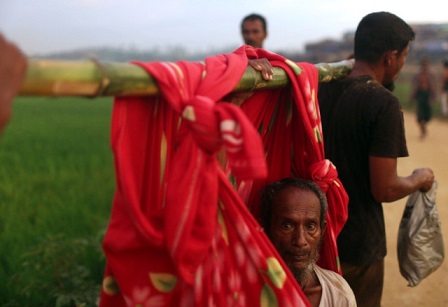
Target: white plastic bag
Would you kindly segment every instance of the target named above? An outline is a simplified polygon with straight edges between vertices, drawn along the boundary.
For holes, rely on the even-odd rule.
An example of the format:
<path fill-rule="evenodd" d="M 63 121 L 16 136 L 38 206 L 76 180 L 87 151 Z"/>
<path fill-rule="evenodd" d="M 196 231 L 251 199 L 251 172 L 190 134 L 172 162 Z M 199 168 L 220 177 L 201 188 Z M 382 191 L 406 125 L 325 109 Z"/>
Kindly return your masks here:
<path fill-rule="evenodd" d="M 437 182 L 434 182 L 430 190 L 425 193 L 417 191 L 410 195 L 407 201 L 400 224 L 398 235 L 397 250 L 399 266 L 401 274 L 408 282 L 408 286 L 413 287 L 419 284 L 421 280 L 425 278 L 441 266 L 444 259 L 444 247 L 439 215 L 436 206 L 436 202 Z"/>

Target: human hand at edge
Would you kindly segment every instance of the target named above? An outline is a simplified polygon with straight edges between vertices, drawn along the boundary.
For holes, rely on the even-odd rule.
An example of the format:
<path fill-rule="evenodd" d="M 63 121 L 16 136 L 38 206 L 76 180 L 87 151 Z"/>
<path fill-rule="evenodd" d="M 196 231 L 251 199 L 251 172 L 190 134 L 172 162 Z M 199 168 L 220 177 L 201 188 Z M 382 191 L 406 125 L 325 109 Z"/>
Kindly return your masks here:
<path fill-rule="evenodd" d="M 0 33 L 0 133 L 8 122 L 11 116 L 12 102 L 15 96 L 18 92 L 23 81 L 25 75 L 27 64 L 27 60 L 19 48 L 9 41 Z"/>

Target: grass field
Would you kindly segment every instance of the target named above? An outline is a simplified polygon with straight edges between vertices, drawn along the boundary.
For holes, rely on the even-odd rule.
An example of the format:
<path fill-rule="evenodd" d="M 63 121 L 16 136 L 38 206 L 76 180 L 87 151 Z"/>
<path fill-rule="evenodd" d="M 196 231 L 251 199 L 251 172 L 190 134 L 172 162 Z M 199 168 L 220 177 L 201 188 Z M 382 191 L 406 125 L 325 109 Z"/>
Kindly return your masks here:
<path fill-rule="evenodd" d="M 52 306 L 56 305 L 67 306 L 86 295 L 86 287 L 93 283 L 95 289 L 89 291 L 99 291 L 104 261 L 100 251 L 101 236 L 107 224 L 114 188 L 114 175 L 112 154 L 109 143 L 110 118 L 112 107 L 112 98 L 91 99 L 75 98 L 18 98 L 14 104 L 13 118 L 3 135 L 0 142 L 0 306 Z"/>

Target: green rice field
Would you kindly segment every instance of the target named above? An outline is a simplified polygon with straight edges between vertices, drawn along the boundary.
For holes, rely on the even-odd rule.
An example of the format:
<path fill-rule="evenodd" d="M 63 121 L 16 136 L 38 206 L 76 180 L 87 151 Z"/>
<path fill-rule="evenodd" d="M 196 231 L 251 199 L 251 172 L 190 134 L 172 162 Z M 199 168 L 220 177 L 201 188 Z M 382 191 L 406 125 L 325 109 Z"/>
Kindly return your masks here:
<path fill-rule="evenodd" d="M 109 143 L 109 135 L 112 106 L 112 99 L 19 97 L 15 100 L 12 120 L 0 139 L 0 306 L 90 306 L 99 294 L 104 264 L 104 258 L 101 251 L 101 241 L 109 216 L 114 189 L 114 179 L 113 158 Z"/>

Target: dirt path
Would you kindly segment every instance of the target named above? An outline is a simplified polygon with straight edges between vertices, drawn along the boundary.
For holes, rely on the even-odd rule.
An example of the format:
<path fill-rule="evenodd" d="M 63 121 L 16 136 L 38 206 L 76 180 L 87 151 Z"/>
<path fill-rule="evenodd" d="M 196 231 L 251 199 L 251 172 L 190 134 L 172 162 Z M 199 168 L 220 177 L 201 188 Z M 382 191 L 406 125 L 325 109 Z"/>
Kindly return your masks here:
<path fill-rule="evenodd" d="M 400 275 L 396 252 L 398 228 L 407 198 L 393 203 L 383 204 L 386 223 L 386 228 L 388 244 L 388 254 L 385 261 L 386 269 L 382 307 L 409 306 L 419 306 L 444 307 L 448 306 L 448 260 L 445 260 L 441 267 L 413 288 L 407 286 L 407 281 Z M 405 113 L 405 121 L 408 146 L 410 157 L 398 159 L 399 176 L 407 176 L 417 167 L 430 167 L 434 170 L 436 179 L 438 181 L 437 202 L 438 210 L 441 218 L 445 247 L 447 252 L 448 240 L 448 122 L 435 119 L 430 122 L 428 128 L 428 135 L 426 139 L 420 141 L 418 128 L 413 113 Z"/>

